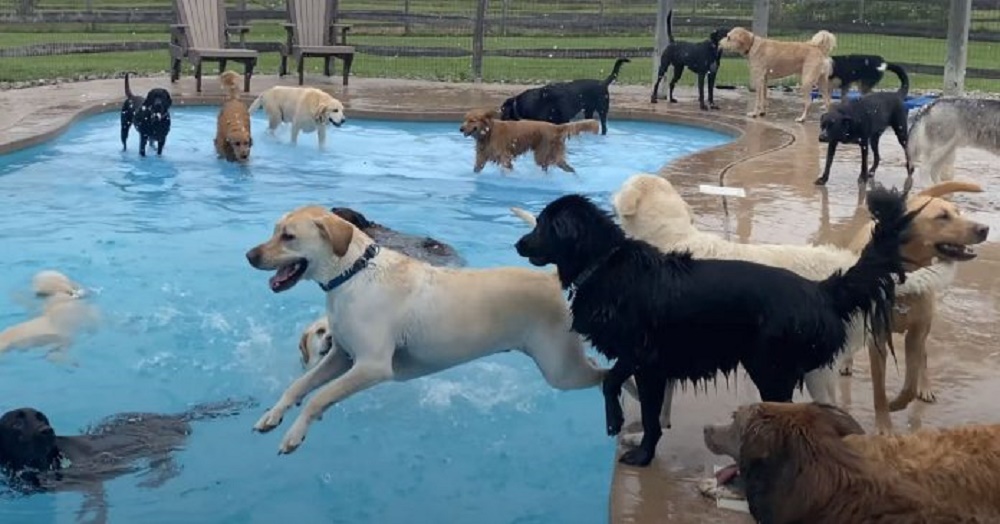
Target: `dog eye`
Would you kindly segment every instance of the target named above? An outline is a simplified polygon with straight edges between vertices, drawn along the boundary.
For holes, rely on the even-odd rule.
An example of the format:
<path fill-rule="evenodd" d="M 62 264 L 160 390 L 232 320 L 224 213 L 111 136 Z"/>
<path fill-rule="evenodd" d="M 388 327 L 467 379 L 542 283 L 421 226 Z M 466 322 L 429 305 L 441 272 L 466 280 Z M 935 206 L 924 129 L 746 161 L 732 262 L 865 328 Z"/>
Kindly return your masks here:
<path fill-rule="evenodd" d="M 945 212 L 944 212 L 937 216 L 936 219 L 941 220 L 946 220 L 950 219 L 950 217 L 949 213 Z"/>
<path fill-rule="evenodd" d="M 318 328 L 316 332 L 318 336 L 324 336 L 326 332 L 326 329 L 324 328 Z"/>
<path fill-rule="evenodd" d="M 295 239 L 295 235 L 285 232 L 281 234 L 281 240 L 286 241 L 291 241 Z"/>

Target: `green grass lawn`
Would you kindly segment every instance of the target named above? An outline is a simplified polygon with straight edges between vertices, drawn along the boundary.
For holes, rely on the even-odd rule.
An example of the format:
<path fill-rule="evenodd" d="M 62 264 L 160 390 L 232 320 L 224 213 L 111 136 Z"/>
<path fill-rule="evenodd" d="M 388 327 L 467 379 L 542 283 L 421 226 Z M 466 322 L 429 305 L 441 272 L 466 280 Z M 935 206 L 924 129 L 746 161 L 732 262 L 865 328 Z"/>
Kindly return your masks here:
<path fill-rule="evenodd" d="M 62 55 L 21 58 L 0 58 L 0 81 L 18 81 L 89 74 L 101 74 L 124 71 L 155 72 L 167 70 L 169 65 L 167 51 Z M 69 43 L 151 41 L 167 42 L 167 27 L 151 26 L 104 25 L 88 31 L 78 23 L 46 26 L 0 26 L 0 49 L 45 43 Z M 609 59 L 512 58 L 486 56 L 484 60 L 484 80 L 491 82 L 540 82 L 606 75 L 613 61 Z M 363 77 L 420 78 L 451 81 L 471 80 L 470 58 L 386 57 L 362 54 L 355 60 L 354 73 Z M 837 54 L 856 53 L 880 54 L 892 61 L 943 66 L 945 59 L 945 41 L 936 39 L 841 33 L 838 37 Z M 593 49 L 640 48 L 652 46 L 651 36 L 564 36 L 551 34 L 542 36 L 487 36 L 486 49 Z M 471 50 L 471 37 L 467 35 L 441 36 L 404 36 L 396 34 L 379 34 L 362 24 L 356 24 L 349 41 L 353 44 L 387 46 L 400 48 L 425 47 Z M 1000 68 L 1000 43 L 970 42 L 968 67 Z M 634 62 L 624 67 L 619 81 L 624 84 L 650 84 L 652 68 L 650 57 L 632 57 Z M 745 59 L 725 58 L 718 80 L 720 84 L 745 85 L 748 79 Z M 260 21 L 252 24 L 249 41 L 281 42 L 285 31 L 275 22 Z M 423 12 L 436 6 L 441 9 L 458 9 L 457 0 L 411 0 L 414 9 Z M 163 6 L 163 0 L 128 1 L 124 0 L 94 0 L 95 7 L 130 5 Z M 911 75 L 916 89 L 941 89 L 941 77 L 925 75 Z M 1000 91 L 1000 80 L 984 80 L 969 78 L 966 85 L 974 90 Z M 258 68 L 259 73 L 277 72 L 278 57 L 276 53 L 263 53 Z M 682 85 L 693 85 L 696 77 L 688 72 L 681 81 Z M 807 39 L 810 35 L 783 35 L 782 39 Z M 59 0 L 44 0 L 44 7 L 59 5 Z M 316 73 L 321 61 L 307 62 Z M 353 10 L 356 0 L 344 0 Z M 560 8 L 579 4 L 561 3 Z M 251 6 L 260 7 L 261 2 L 250 2 Z M 796 79 L 788 79 L 785 84 L 794 84 Z M 518 7 L 528 3 L 514 2 Z"/>

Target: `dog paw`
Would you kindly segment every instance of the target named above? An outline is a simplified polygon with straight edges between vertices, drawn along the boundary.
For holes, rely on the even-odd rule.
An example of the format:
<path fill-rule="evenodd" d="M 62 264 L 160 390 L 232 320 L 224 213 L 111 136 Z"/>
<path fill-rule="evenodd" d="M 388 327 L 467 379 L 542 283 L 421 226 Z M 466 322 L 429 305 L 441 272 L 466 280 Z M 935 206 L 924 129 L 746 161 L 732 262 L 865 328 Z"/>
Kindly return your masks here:
<path fill-rule="evenodd" d="M 639 447 L 625 453 L 619 458 L 619 462 L 631 466 L 640 467 L 644 467 L 649 465 L 654 457 L 654 453 L 648 452 L 643 448 Z"/>
<path fill-rule="evenodd" d="M 668 102 L 673 103 L 678 103 L 678 100 L 672 98 L 668 100 L 670 101 Z"/>
<path fill-rule="evenodd" d="M 820 186 L 824 186 L 826 183 L 827 181 L 828 180 L 822 177 L 818 177 L 814 182 L 814 185 Z"/>
<path fill-rule="evenodd" d="M 253 427 L 254 430 L 261 433 L 269 432 L 281 424 L 283 420 L 283 410 L 275 407 L 264 414 Z"/>
<path fill-rule="evenodd" d="M 299 448 L 305 439 L 308 428 L 308 423 L 303 421 L 301 416 L 286 433 L 283 438 L 278 451 L 279 455 L 290 454 Z"/>
<path fill-rule="evenodd" d="M 712 103 L 710 104 L 709 105 L 709 109 L 714 110 L 718 110 L 722 109 L 717 105 L 713 103 Z"/>
<path fill-rule="evenodd" d="M 634 448 L 640 446 L 643 435 L 643 432 L 630 432 L 622 434 L 620 438 L 620 442 L 627 447 L 632 447 Z"/>
<path fill-rule="evenodd" d="M 933 389 L 928 389 L 924 390 L 917 390 L 917 398 L 923 402 L 932 404 L 937 402 L 936 393 Z"/>
<path fill-rule="evenodd" d="M 704 105 L 701 105 L 700 108 L 700 110 L 704 111 L 708 111 L 709 110 L 708 106 Z"/>
<path fill-rule="evenodd" d="M 882 418 L 877 416 L 876 425 L 876 434 L 884 436 L 893 434 L 892 423 L 887 417 L 883 420 L 878 420 Z"/>
<path fill-rule="evenodd" d="M 615 409 L 613 407 L 606 412 L 606 429 L 608 436 L 615 436 L 619 434 L 624 423 L 624 417 L 620 406 Z"/>
<path fill-rule="evenodd" d="M 655 104 L 659 103 L 658 102 L 658 100 L 654 97 L 650 99 L 650 103 Z"/>
<path fill-rule="evenodd" d="M 801 117 L 801 116 L 797 118 L 796 117 L 795 122 L 800 123 L 804 122 L 806 119 L 805 117 Z"/>

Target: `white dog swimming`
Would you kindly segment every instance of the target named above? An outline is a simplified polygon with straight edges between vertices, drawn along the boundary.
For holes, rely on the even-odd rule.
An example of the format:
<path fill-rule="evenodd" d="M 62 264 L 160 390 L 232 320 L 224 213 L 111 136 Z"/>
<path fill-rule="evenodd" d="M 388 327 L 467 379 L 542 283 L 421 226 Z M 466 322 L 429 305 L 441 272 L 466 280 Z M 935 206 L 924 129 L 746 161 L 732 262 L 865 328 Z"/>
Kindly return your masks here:
<path fill-rule="evenodd" d="M 42 309 L 39 316 L 0 331 L 0 353 L 13 349 L 25 349 L 37 347 L 51 347 L 48 357 L 52 360 L 62 360 L 65 356 L 65 352 L 72 343 L 74 337 L 80 330 L 94 326 L 99 318 L 97 309 L 84 300 L 86 293 L 83 287 L 57 271 L 47 270 L 37 273 L 33 278 L 33 289 L 36 296 L 43 299 Z"/>

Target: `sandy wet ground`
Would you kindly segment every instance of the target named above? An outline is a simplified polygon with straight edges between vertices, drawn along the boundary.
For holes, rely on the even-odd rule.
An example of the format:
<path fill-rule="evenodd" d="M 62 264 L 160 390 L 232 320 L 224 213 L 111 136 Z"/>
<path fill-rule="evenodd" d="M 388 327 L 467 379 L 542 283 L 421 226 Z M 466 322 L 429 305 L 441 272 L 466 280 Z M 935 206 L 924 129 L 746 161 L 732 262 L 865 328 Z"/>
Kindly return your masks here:
<path fill-rule="evenodd" d="M 799 102 L 790 96 L 774 96 L 773 112 L 762 121 L 744 119 L 746 93 L 722 91 L 716 94 L 723 110 L 709 113 L 699 112 L 691 90 L 677 91 L 681 104 L 648 104 L 648 87 L 612 87 L 614 111 L 619 115 L 707 124 L 743 135 L 734 143 L 688 157 L 663 169 L 695 209 L 699 226 L 743 242 L 846 242 L 867 216 L 858 206 L 858 148 L 841 147 L 828 188 L 817 188 L 811 184 L 820 171 L 825 148 L 815 140 L 821 105 L 815 103 L 808 123 L 794 124 Z M 919 426 L 943 426 L 982 421 L 999 422 L 991 399 L 1000 394 L 1000 353 L 996 278 L 1000 247 L 996 244 L 1000 187 L 999 157 L 966 150 L 959 154 L 957 176 L 981 182 L 988 192 L 955 198 L 970 216 L 995 228 L 978 259 L 964 264 L 952 289 L 939 300 L 939 314 L 929 341 L 931 375 L 938 394 L 938 404 L 913 403 L 907 411 L 893 415 L 897 430 L 906 431 Z M 726 421 L 731 411 L 740 404 L 758 399 L 750 380 L 741 373 L 695 394 L 690 389 L 676 395 L 672 429 L 663 436 L 655 464 L 645 469 L 618 467 L 610 482 L 612 523 L 749 523 L 747 516 L 718 509 L 696 493 L 694 480 L 727 460 L 712 456 L 702 444 L 701 425 Z M 349 89 L 328 82 L 325 87 L 347 103 L 348 113 L 453 120 L 471 106 L 496 105 L 522 86 L 465 85 L 393 80 L 353 79 Z M 98 81 L 0 92 L 0 154 L 52 135 L 78 115 L 94 109 L 117 109 L 123 97 L 121 80 Z M 866 357 L 862 355 L 855 361 L 855 376 L 841 379 L 840 401 L 869 429 L 874 427 Z M 883 136 L 882 147 L 885 156 L 877 178 L 886 183 L 901 183 L 904 174 L 901 150 L 892 136 Z M 191 78 L 185 78 L 172 88 L 177 103 L 217 103 L 220 94 L 211 77 L 205 79 L 205 94 L 195 95 Z M 728 200 L 698 193 L 698 184 L 717 184 L 722 173 L 726 184 L 746 188 L 748 197 Z M 897 369 L 890 363 L 888 383 L 890 397 L 900 388 L 902 355 Z M 290 80 L 256 75 L 252 86 L 255 93 L 276 83 L 290 84 Z M 169 84 L 166 78 L 134 79 L 135 92 Z M 628 404 L 630 425 L 636 423 L 635 403 Z M 928 183 L 919 179 L 917 188 Z"/>

